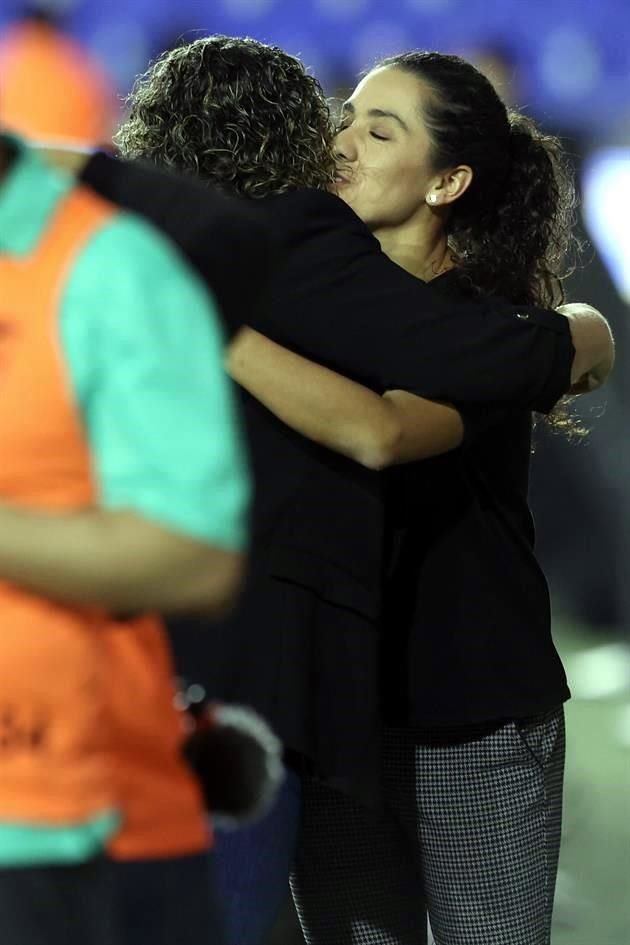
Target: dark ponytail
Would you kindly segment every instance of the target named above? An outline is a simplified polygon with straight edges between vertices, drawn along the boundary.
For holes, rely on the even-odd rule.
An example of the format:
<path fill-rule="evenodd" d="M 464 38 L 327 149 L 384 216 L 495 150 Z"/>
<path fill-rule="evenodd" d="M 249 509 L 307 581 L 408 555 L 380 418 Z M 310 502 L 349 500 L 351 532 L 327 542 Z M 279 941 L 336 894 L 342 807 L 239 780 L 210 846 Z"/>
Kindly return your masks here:
<path fill-rule="evenodd" d="M 423 118 L 433 143 L 432 160 L 436 172 L 463 163 L 473 168 L 473 181 L 464 195 L 453 204 L 447 226 L 450 252 L 465 287 L 482 295 L 498 294 L 516 303 L 555 307 L 564 301 L 562 279 L 571 271 L 567 264 L 572 249 L 579 247 L 574 234 L 576 199 L 572 173 L 559 139 L 543 133 L 531 119 L 515 111 L 508 111 L 489 80 L 472 65 L 455 56 L 429 52 L 412 52 L 383 59 L 376 68 L 395 67 L 413 74 L 428 87 L 429 94 L 423 106 Z M 564 399 L 545 420 L 546 427 L 574 438 L 583 436 L 587 429 L 569 412 L 568 399 Z"/>

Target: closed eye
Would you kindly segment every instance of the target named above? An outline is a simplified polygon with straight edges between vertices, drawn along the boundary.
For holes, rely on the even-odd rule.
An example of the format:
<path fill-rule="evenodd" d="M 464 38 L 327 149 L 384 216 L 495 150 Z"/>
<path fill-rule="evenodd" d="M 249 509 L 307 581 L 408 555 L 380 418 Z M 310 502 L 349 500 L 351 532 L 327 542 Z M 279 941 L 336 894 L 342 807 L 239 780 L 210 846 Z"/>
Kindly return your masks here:
<path fill-rule="evenodd" d="M 352 122 L 345 121 L 347 122 L 342 122 L 336 126 L 334 130 L 334 134 L 337 135 L 346 130 L 351 126 Z M 390 140 L 389 138 L 371 130 L 370 135 L 375 139 L 381 141 L 386 141 Z"/>

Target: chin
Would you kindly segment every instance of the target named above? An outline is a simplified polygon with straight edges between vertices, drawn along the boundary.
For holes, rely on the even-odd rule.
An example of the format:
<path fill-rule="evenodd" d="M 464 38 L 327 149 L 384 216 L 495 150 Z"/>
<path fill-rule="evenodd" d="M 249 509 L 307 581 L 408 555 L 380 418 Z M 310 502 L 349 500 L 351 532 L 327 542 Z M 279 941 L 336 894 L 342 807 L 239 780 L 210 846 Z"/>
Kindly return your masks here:
<path fill-rule="evenodd" d="M 353 202 L 351 193 L 347 184 L 343 184 L 337 188 L 337 196 L 341 199 L 356 212 L 357 212 L 354 201 Z"/>

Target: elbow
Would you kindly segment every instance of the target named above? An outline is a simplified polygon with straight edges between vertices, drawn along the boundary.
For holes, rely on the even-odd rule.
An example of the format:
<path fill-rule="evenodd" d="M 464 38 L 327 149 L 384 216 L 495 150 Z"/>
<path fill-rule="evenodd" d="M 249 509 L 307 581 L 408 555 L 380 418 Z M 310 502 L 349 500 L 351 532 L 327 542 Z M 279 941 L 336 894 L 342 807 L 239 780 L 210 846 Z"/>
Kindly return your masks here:
<path fill-rule="evenodd" d="M 215 619 L 221 618 L 229 612 L 236 602 L 242 587 L 245 573 L 245 555 L 216 548 L 209 549 L 206 554 L 201 554 L 193 561 L 188 561 L 185 567 L 175 566 L 153 574 L 150 580 L 145 577 L 130 585 L 126 585 L 119 595 L 112 594 L 115 611 L 136 614 L 149 611 L 158 612 L 166 616 L 197 616 Z"/>
<path fill-rule="evenodd" d="M 399 452 L 399 445 L 402 439 L 402 429 L 396 424 L 392 424 L 389 429 L 367 438 L 359 445 L 353 458 L 361 465 L 373 471 L 380 472 L 397 463 Z"/>
<path fill-rule="evenodd" d="M 366 468 L 376 472 L 380 472 L 393 465 L 393 461 L 390 455 L 385 450 L 381 450 L 377 448 L 363 450 L 360 454 L 356 456 L 356 461 Z"/>
<path fill-rule="evenodd" d="M 182 583 L 165 610 L 171 613 L 182 613 L 220 619 L 227 615 L 237 602 L 244 581 L 246 556 L 239 553 L 213 549 L 206 560 L 200 560 L 188 581 Z"/>
<path fill-rule="evenodd" d="M 225 552 L 221 567 L 199 604 L 204 613 L 217 617 L 222 617 L 228 614 L 236 604 L 243 586 L 246 569 L 246 556 L 242 554 Z"/>

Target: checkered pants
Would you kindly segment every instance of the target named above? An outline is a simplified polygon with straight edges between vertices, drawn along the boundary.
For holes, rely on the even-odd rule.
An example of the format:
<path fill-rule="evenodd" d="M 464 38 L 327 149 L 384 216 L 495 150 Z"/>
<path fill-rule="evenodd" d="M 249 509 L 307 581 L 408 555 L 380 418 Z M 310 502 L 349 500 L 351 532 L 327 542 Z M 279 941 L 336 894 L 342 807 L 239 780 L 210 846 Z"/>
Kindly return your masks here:
<path fill-rule="evenodd" d="M 427 945 L 426 909 L 437 945 L 549 945 L 552 907 L 560 842 L 564 756 L 564 716 L 561 708 L 538 717 L 500 725 L 447 730 L 389 730 L 385 737 L 383 761 L 384 806 L 375 812 L 312 777 L 304 782 L 303 818 L 291 886 L 307 945 Z"/>

